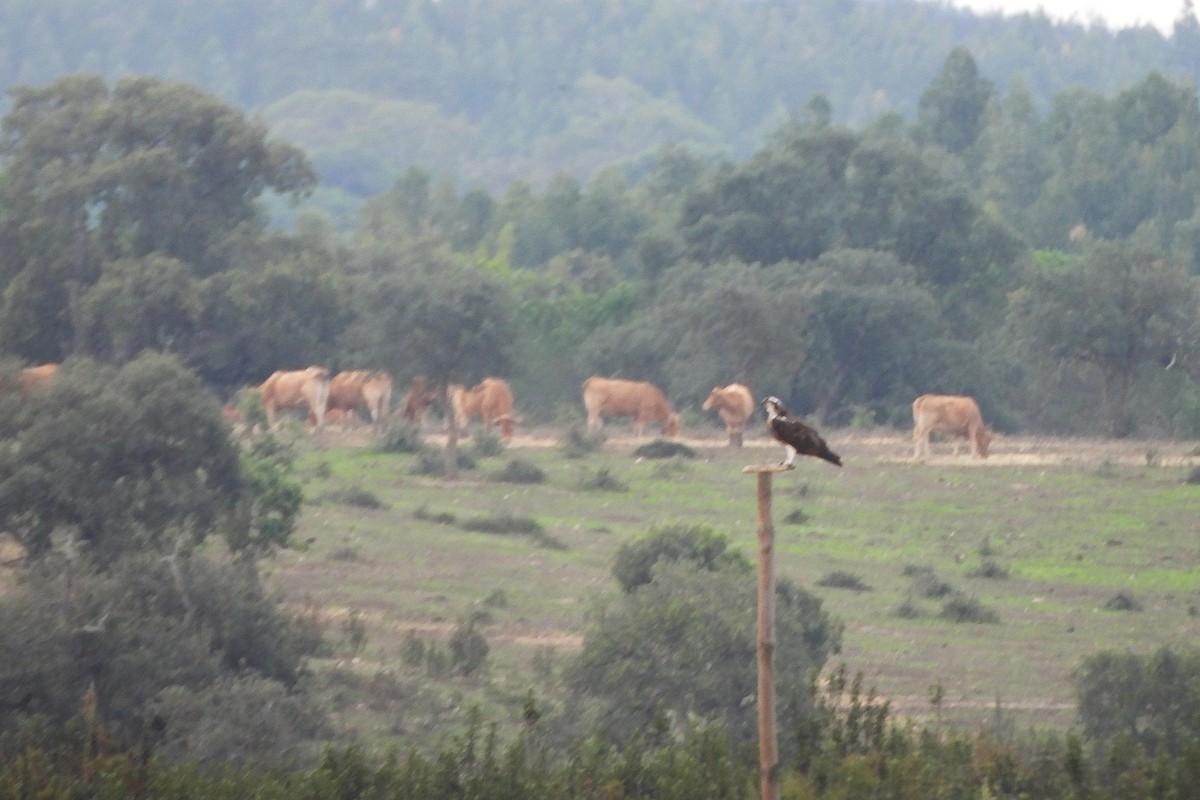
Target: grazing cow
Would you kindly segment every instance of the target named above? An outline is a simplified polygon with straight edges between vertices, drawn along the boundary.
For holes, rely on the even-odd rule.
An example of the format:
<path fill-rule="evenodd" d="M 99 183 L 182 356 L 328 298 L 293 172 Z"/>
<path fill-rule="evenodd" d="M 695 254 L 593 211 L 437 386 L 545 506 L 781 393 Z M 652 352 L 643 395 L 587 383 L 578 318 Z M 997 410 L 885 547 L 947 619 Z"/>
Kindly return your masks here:
<path fill-rule="evenodd" d="M 14 389 L 22 399 L 33 393 L 48 389 L 53 383 L 60 366 L 58 363 L 47 363 L 40 365 L 22 368 L 15 376 L 15 381 L 0 385 L 0 398 Z"/>
<path fill-rule="evenodd" d="M 23 368 L 21 372 L 18 383 L 19 393 L 24 397 L 36 391 L 40 391 L 49 388 L 55 379 L 60 366 L 58 363 L 47 363 L 41 365 Z"/>
<path fill-rule="evenodd" d="M 968 396 L 926 395 L 919 396 L 913 403 L 914 433 L 914 461 L 929 454 L 929 439 L 932 432 L 944 433 L 953 437 L 955 446 L 954 455 L 958 454 L 959 438 L 967 438 L 971 443 L 973 454 L 981 458 L 987 458 L 988 448 L 995 435 L 986 429 L 978 405 L 974 399 Z"/>
<path fill-rule="evenodd" d="M 401 404 L 401 417 L 408 422 L 420 425 L 426 413 L 431 405 L 438 400 L 438 394 L 434 388 L 430 386 L 426 376 L 418 375 L 412 379 Z"/>
<path fill-rule="evenodd" d="M 330 381 L 328 370 L 323 367 L 311 366 L 302 370 L 274 372 L 259 388 L 262 403 L 269 425 L 274 426 L 278 411 L 282 409 L 302 409 L 312 416 L 316 430 L 323 428 L 329 393 Z"/>
<path fill-rule="evenodd" d="M 726 386 L 713 388 L 701 408 L 706 411 L 716 410 L 725 423 L 730 446 L 740 447 L 745 423 L 755 411 L 755 404 L 753 395 L 749 388 L 742 384 L 734 383 Z"/>
<path fill-rule="evenodd" d="M 676 437 L 679 433 L 680 423 L 678 415 L 671 409 L 662 391 L 651 383 L 593 376 L 587 379 L 582 386 L 583 403 L 587 413 L 587 424 L 590 431 L 600 430 L 605 416 L 624 416 L 633 417 L 634 434 L 641 437 L 647 423 L 660 423 L 665 437 Z"/>
<path fill-rule="evenodd" d="M 519 420 L 513 413 L 513 397 L 507 382 L 501 379 L 488 377 L 469 390 L 455 383 L 448 388 L 448 393 L 458 426 L 465 431 L 473 418 L 479 417 L 485 425 L 497 427 L 504 441 L 511 441 L 514 427 Z"/>
<path fill-rule="evenodd" d="M 360 412 L 365 412 L 369 417 L 375 430 L 380 430 L 386 425 L 390 412 L 393 383 L 391 376 L 382 371 L 355 370 L 338 372 L 330 381 L 326 415 L 335 410 L 339 412 L 339 424 L 349 427 Z M 313 422 L 311 413 L 308 421 Z"/>

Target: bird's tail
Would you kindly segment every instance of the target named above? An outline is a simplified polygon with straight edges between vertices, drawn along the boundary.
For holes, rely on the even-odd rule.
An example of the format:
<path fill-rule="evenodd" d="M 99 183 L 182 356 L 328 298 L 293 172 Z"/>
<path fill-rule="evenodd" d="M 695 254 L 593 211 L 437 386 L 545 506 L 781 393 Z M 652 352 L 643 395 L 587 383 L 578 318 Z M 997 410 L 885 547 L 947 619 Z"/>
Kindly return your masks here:
<path fill-rule="evenodd" d="M 822 442 L 821 448 L 816 455 L 822 459 L 834 464 L 835 466 L 842 467 L 841 457 Z"/>

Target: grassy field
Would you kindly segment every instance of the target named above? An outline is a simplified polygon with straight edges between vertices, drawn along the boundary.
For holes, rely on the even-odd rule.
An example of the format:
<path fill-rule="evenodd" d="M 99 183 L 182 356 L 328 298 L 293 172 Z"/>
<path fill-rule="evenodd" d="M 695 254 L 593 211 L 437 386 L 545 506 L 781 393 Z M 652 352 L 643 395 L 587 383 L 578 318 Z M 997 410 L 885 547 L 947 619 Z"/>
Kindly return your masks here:
<path fill-rule="evenodd" d="M 1195 443 L 1004 438 L 987 461 L 951 456 L 945 444 L 927 464 L 909 463 L 910 444 L 901 433 L 833 431 L 827 438 L 847 464 L 842 470 L 812 459 L 773 479 L 778 572 L 814 592 L 846 627 L 843 651 L 830 662 L 860 672 L 903 716 L 971 726 L 1002 718 L 1015 725 L 1065 727 L 1073 721 L 1072 672 L 1086 655 L 1105 648 L 1147 653 L 1161 645 L 1192 646 L 1200 633 L 1200 487 L 1186 482 L 1200 460 Z M 363 435 L 325 433 L 302 448 L 299 468 L 308 501 L 298 538 L 312 542 L 305 551 L 284 553 L 269 565 L 269 578 L 295 608 L 324 624 L 339 653 L 318 663 L 316 673 L 331 697 L 339 724 L 383 744 L 435 736 L 461 723 L 465 708 L 477 704 L 489 720 L 515 720 L 530 686 L 552 708 L 562 665 L 579 646 L 592 600 L 615 589 L 608 570 L 618 544 L 666 522 L 698 523 L 727 535 L 750 560 L 756 559 L 755 479 L 740 472 L 744 465 L 779 461 L 781 449 L 764 438 L 749 437 L 741 450 L 727 448 L 716 430 L 688 441 L 698 459 L 640 460 L 631 455 L 639 442 L 613 435 L 598 454 L 566 459 L 554 430 L 533 432 L 451 482 L 412 473 L 413 456 L 377 453 Z M 487 669 L 469 678 L 449 678 L 404 657 L 415 641 L 442 648 L 457 625 L 473 614 L 490 647 Z M 538 536 L 468 531 L 466 522 L 530 517 L 542 527 Z M 491 479 L 512 458 L 536 464 L 548 476 L 542 484 L 511 484 Z M 954 622 L 943 615 L 953 611 L 965 616 L 994 614 L 995 622 Z M 866 586 L 857 589 L 822 586 L 848 576 Z M 598 477 L 614 480 L 618 490 L 584 489 Z M 936 685 L 944 694 L 937 708 L 930 700 Z"/>

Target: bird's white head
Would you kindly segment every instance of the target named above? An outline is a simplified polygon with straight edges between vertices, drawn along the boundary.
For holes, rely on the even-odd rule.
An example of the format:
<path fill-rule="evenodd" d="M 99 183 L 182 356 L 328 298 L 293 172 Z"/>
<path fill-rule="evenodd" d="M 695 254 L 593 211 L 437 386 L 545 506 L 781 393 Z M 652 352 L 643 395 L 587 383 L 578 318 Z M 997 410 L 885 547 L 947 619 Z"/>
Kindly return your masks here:
<path fill-rule="evenodd" d="M 762 400 L 762 405 L 770 418 L 778 417 L 787 415 L 786 409 L 783 406 L 781 401 L 777 397 L 769 396 Z"/>

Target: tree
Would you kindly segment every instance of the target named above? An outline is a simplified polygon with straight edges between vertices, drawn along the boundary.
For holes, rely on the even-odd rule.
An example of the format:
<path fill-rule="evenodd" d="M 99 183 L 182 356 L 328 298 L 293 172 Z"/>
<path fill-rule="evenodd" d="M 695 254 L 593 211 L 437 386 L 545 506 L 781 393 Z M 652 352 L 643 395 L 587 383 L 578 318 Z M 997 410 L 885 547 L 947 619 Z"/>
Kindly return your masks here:
<path fill-rule="evenodd" d="M 148 352 L 117 369 L 80 358 L 65 363 L 49 392 L 28 403 L 13 395 L 0 401 L 0 527 L 14 536 L 34 557 L 47 553 L 58 535 L 73 535 L 86 545 L 86 555 L 105 562 L 132 551 L 163 552 L 179 537 L 192 544 L 233 521 L 243 492 L 237 447 L 232 443 L 215 398 L 206 392 L 197 379 L 168 356 Z"/>
<path fill-rule="evenodd" d="M 1164 646 L 1150 656 L 1103 651 L 1085 659 L 1075 678 L 1079 716 L 1086 736 L 1098 740 L 1109 740 L 1120 737 L 1129 737 L 1152 753 L 1179 754 L 1184 747 L 1193 746 L 1200 735 L 1200 652 L 1177 652 Z"/>
<path fill-rule="evenodd" d="M 1197 311 L 1197 281 L 1182 268 L 1153 251 L 1130 244 L 1100 242 L 1089 248 L 1083 256 L 1035 260 L 1021 289 L 1012 298 L 1009 311 L 1009 327 L 1031 356 L 1047 359 L 1053 364 L 1074 363 L 1094 371 L 1101 378 L 1102 408 L 1110 435 L 1121 437 L 1132 434 L 1135 424 L 1132 404 L 1134 387 L 1140 370 L 1170 354 L 1194 324 Z"/>
<path fill-rule="evenodd" d="M 98 282 L 75 292 L 70 305 L 70 316 L 83 353 L 103 360 L 125 362 L 146 349 L 180 353 L 188 351 L 195 335 L 202 304 L 198 283 L 184 264 L 175 259 L 154 254 L 141 258 L 120 259 L 105 263 Z"/>
<path fill-rule="evenodd" d="M 569 685 L 576 694 L 596 701 L 599 728 L 616 741 L 626 741 L 639 734 L 649 734 L 664 723 L 679 731 L 704 720 L 723 725 L 736 741 L 751 742 L 756 731 L 754 698 L 756 690 L 755 580 L 746 560 L 717 558 L 704 563 L 689 559 L 658 558 L 648 583 L 640 582 L 613 600 L 600 605 L 579 654 L 566 673 Z M 832 621 L 817 598 L 787 582 L 779 582 L 776 599 L 776 657 L 781 729 L 790 729 L 812 709 L 811 679 L 840 645 L 840 626 Z"/>
<path fill-rule="evenodd" d="M 186 354 L 187 363 L 212 385 L 227 387 L 260 382 L 278 368 L 302 368 L 314 363 L 328 363 L 337 353 L 338 340 L 354 318 L 349 307 L 351 291 L 338 279 L 335 271 L 283 258 L 258 268 L 231 269 L 204 280 L 200 287 L 202 306 L 198 317 L 193 347 Z"/>
<path fill-rule="evenodd" d="M 729 539 L 707 527 L 679 524 L 653 529 L 643 537 L 622 543 L 615 556 L 612 572 L 622 591 L 627 594 L 652 581 L 655 567 L 662 562 L 686 561 L 702 569 L 714 571 L 736 565 L 741 569 L 748 565 L 739 551 L 729 549 Z"/>
<path fill-rule="evenodd" d="M 323 732 L 324 714 L 302 687 L 303 659 L 315 651 L 320 637 L 273 602 L 251 562 L 230 566 L 195 555 L 166 560 L 152 553 L 131 553 L 101 570 L 74 558 L 42 559 L 25 571 L 20 587 L 0 599 L 0 731 L 9 732 L 36 716 L 60 730 L 79 717 L 82 700 L 89 692 L 95 703 L 96 722 L 118 748 L 143 747 L 148 754 L 161 746 L 163 757 L 200 763 L 211 758 L 253 759 L 282 766 L 296 766 L 300 752 Z"/>
<path fill-rule="evenodd" d="M 33 360 L 59 360 L 73 349 L 77 339 L 68 310 L 70 285 L 90 286 L 100 278 L 105 264 L 120 259 L 141 259 L 156 253 L 186 265 L 196 278 L 224 269 L 224 245 L 232 238 L 261 230 L 263 222 L 256 200 L 268 189 L 287 196 L 308 189 L 315 179 L 302 153 L 293 147 L 268 140 L 266 126 L 193 87 L 146 78 L 125 78 L 110 90 L 98 75 L 73 75 L 42 88 L 14 88 L 11 111 L 4 117 L 0 154 L 6 161 L 6 180 L 0 188 L 0 251 L 4 255 L 0 278 L 5 297 L 0 312 L 0 342 Z"/>
<path fill-rule="evenodd" d="M 962 155 L 976 140 L 983 127 L 985 110 L 994 92 L 993 82 L 980 77 L 973 56 L 964 46 L 957 46 L 949 53 L 940 72 L 924 91 L 918 101 L 917 126 L 918 136 L 940 146 L 953 153 Z"/>
<path fill-rule="evenodd" d="M 874 251 L 834 250 L 801 269 L 797 277 L 813 287 L 809 303 L 809 367 L 793 378 L 792 397 L 809 401 L 820 419 L 840 425 L 850 421 L 847 416 L 855 409 L 873 409 L 875 421 L 890 422 L 893 408 L 904 408 L 937 377 L 931 365 L 944 363 L 942 356 L 948 336 L 932 294 L 917 282 L 915 269 L 898 261 L 892 254 Z"/>

